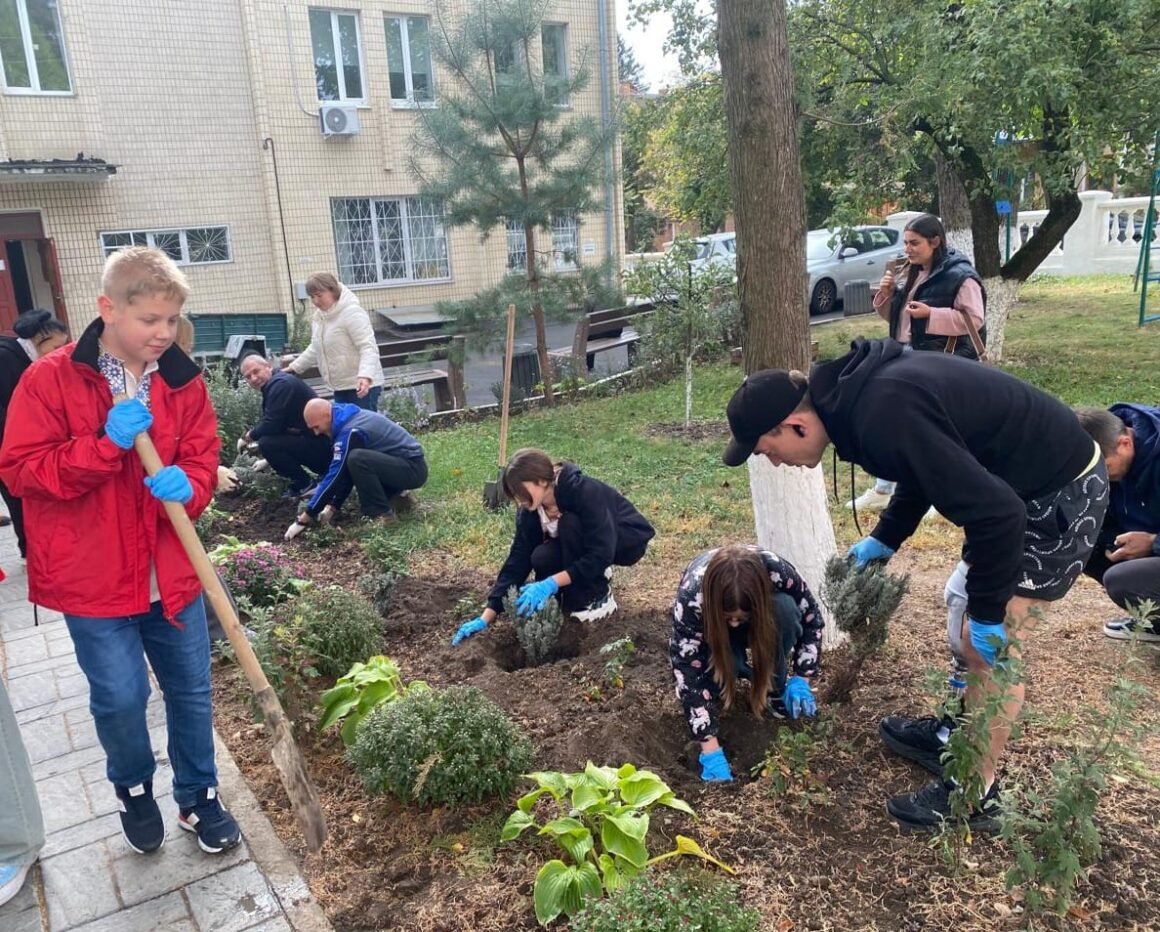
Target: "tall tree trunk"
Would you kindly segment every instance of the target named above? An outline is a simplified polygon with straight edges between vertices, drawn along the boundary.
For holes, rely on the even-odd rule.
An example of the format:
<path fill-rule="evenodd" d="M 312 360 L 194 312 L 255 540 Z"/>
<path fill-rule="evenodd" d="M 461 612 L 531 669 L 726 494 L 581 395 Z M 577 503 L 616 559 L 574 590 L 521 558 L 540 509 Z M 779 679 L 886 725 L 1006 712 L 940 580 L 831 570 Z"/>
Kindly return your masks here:
<path fill-rule="evenodd" d="M 746 372 L 769 367 L 806 370 L 810 361 L 805 261 L 806 216 L 793 94 L 793 76 L 788 52 L 785 0 L 717 0 L 718 42 L 728 134 L 729 165 L 737 233 L 738 290 L 744 324 L 744 351 Z M 822 471 L 773 467 L 761 457 L 748 461 L 758 544 L 791 560 L 815 594 L 820 595 L 825 561 L 837 550 L 827 509 Z M 838 642 L 836 627 L 827 625 L 826 645 Z"/>
<path fill-rule="evenodd" d="M 550 358 L 547 351 L 545 317 L 540 297 L 540 284 L 536 260 L 534 227 L 530 224 L 525 224 L 525 246 L 527 254 L 527 279 L 532 302 L 531 311 L 535 328 L 536 344 L 546 405 L 553 406 L 555 401 Z"/>
<path fill-rule="evenodd" d="M 954 165 L 936 146 L 934 152 L 938 195 L 938 205 L 939 215 L 947 232 L 948 244 L 969 258 L 974 263 L 974 253 L 970 205 L 966 189 Z"/>

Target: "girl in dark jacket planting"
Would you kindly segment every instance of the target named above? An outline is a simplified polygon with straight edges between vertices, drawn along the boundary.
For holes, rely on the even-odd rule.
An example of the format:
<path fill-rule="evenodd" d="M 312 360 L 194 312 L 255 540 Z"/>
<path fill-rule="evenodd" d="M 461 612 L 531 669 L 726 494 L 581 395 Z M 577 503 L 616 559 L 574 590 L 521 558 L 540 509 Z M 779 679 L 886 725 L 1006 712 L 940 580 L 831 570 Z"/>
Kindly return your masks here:
<path fill-rule="evenodd" d="M 750 680 L 749 705 L 756 716 L 768 711 L 778 717 L 816 714 L 816 702 L 805 677 L 812 677 L 818 670 L 824 621 L 812 594 L 791 563 L 757 547 L 731 546 L 705 551 L 694 558 L 683 573 L 671 612 L 672 626 L 669 650 L 676 688 L 693 738 L 701 743 L 702 780 L 731 781 L 732 773 L 718 738 L 718 702 L 727 709 L 733 705 L 739 679 Z"/>
<path fill-rule="evenodd" d="M 15 338 L 0 336 L 0 440 L 2 440 L 10 403 L 18 383 L 33 361 L 68 343 L 67 327 L 46 310 L 33 309 L 21 313 L 13 324 Z M 26 556 L 26 545 L 22 502 L 0 481 L 0 493 L 8 507 L 22 559 Z M 9 519 L 0 518 L 0 526 L 7 524 Z"/>
<path fill-rule="evenodd" d="M 559 600 L 564 613 L 584 622 L 609 616 L 617 607 L 610 588 L 611 565 L 632 566 L 642 558 L 656 530 L 621 493 L 602 482 L 584 475 L 573 463 L 554 462 L 540 449 L 526 449 L 515 452 L 503 473 L 504 491 L 519 507 L 514 541 L 481 615 L 461 625 L 453 639 L 453 646 L 485 628 L 503 611 L 503 599 L 510 586 L 521 586 L 516 603 L 516 611 L 523 616 L 541 610 L 552 596 Z M 524 585 L 530 572 L 537 581 Z"/>

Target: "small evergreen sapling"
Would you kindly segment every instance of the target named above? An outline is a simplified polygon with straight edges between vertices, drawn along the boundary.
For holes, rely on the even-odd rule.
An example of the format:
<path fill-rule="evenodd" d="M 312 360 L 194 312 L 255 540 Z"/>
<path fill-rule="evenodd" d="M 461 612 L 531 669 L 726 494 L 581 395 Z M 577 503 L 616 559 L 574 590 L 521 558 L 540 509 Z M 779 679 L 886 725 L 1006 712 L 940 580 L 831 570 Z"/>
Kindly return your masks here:
<path fill-rule="evenodd" d="M 550 660 L 556 652 L 560 631 L 564 620 L 562 611 L 556 598 L 549 598 L 542 609 L 525 616 L 515 611 L 515 604 L 517 592 L 516 587 L 510 587 L 505 600 L 505 610 L 513 620 L 517 638 L 525 654 L 527 666 L 538 666 Z"/>
<path fill-rule="evenodd" d="M 844 557 L 834 556 L 827 562 L 823 587 L 823 597 L 837 627 L 850 637 L 850 658 L 846 667 L 836 672 L 823 699 L 825 703 L 848 702 L 865 660 L 879 651 L 887 639 L 889 621 L 908 589 L 909 577 L 889 574 L 880 566 L 869 566 L 859 569 Z"/>

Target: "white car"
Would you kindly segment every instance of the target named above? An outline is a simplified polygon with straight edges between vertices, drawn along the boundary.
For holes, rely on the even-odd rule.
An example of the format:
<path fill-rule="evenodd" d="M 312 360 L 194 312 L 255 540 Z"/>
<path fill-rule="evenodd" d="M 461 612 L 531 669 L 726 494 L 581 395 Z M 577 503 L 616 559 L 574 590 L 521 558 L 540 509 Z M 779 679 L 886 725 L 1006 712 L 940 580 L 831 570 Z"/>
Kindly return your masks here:
<path fill-rule="evenodd" d="M 903 256 L 900 230 L 883 226 L 860 226 L 850 230 L 844 240 L 838 230 L 816 230 L 807 232 L 806 256 L 809 279 L 808 289 L 810 314 L 823 314 L 832 312 L 843 295 L 845 285 L 850 281 L 861 280 L 868 281 L 872 292 L 885 272 L 887 262 Z"/>
<path fill-rule="evenodd" d="M 725 232 L 696 238 L 693 242 L 696 252 L 690 263 L 691 267 L 696 270 L 712 265 L 721 265 L 731 268 L 736 268 L 736 234 L 732 232 Z"/>

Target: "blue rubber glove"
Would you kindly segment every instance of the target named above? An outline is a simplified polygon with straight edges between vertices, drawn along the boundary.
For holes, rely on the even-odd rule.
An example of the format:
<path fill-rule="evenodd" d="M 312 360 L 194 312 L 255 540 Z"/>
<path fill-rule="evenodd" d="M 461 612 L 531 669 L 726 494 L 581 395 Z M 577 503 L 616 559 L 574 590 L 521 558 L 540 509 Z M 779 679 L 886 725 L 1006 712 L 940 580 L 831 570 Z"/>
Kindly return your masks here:
<path fill-rule="evenodd" d="M 887 546 L 874 537 L 865 537 L 850 547 L 846 557 L 854 559 L 856 568 L 860 569 L 872 563 L 879 562 L 885 562 L 894 555 L 895 550 Z"/>
<path fill-rule="evenodd" d="M 464 640 L 486 629 L 487 625 L 486 621 L 481 615 L 471 620 L 463 623 L 457 630 L 452 640 L 452 647 L 457 646 Z"/>
<path fill-rule="evenodd" d="M 193 489 L 185 473 L 179 466 L 170 465 L 164 467 L 151 477 L 146 477 L 144 482 L 154 497 L 162 501 L 177 502 L 184 505 L 193 498 Z"/>
<path fill-rule="evenodd" d="M 138 399 L 128 399 L 117 403 L 109 410 L 105 425 L 105 434 L 114 444 L 123 449 L 128 450 L 132 448 L 135 436 L 151 426 L 153 419 L 148 409 Z"/>
<path fill-rule="evenodd" d="M 1001 623 L 969 618 L 969 632 L 971 644 L 987 664 L 992 667 L 996 664 L 999 651 L 1009 642 L 1005 626 Z"/>
<path fill-rule="evenodd" d="M 530 615 L 540 610 L 545 606 L 549 599 L 559 591 L 559 586 L 553 576 L 527 585 L 520 590 L 516 602 L 516 613 L 523 616 Z"/>
<path fill-rule="evenodd" d="M 732 782 L 733 776 L 723 750 L 719 748 L 717 750 L 699 755 L 699 760 L 701 764 L 701 777 L 704 782 Z"/>
<path fill-rule="evenodd" d="M 782 701 L 789 713 L 791 718 L 795 720 L 801 716 L 814 717 L 817 712 L 815 697 L 808 683 L 802 676 L 791 676 L 786 683 L 782 697 Z"/>

